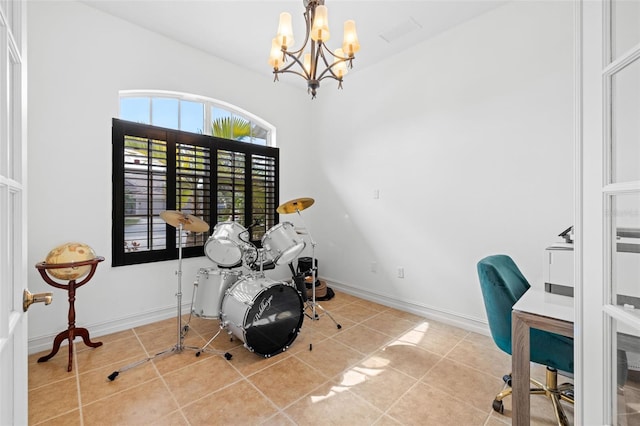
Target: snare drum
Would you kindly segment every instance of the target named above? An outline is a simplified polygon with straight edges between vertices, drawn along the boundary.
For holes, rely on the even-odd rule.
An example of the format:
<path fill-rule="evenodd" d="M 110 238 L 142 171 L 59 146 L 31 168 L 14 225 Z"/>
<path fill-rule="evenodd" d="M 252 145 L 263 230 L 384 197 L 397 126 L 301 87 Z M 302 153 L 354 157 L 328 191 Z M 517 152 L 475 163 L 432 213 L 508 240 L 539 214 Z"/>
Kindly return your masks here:
<path fill-rule="evenodd" d="M 296 338 L 303 321 L 303 303 L 301 297 L 296 288 L 285 282 L 276 282 L 265 277 L 243 276 L 226 293 L 223 300 L 221 317 L 223 326 L 245 343 L 246 348 L 267 358 L 286 350 Z"/>
<path fill-rule="evenodd" d="M 207 319 L 220 319 L 220 310 L 225 293 L 238 279 L 242 272 L 238 271 L 222 270 L 210 268 L 201 268 L 194 283 L 194 298 L 191 311 L 195 316 Z"/>
<path fill-rule="evenodd" d="M 244 227 L 236 222 L 219 222 L 215 227 L 212 234 L 205 243 L 204 250 L 207 257 L 216 264 L 223 267 L 230 267 L 234 266 L 240 262 L 242 258 L 244 248 L 246 243 L 239 238 L 241 234 L 247 231 Z"/>
<path fill-rule="evenodd" d="M 269 229 L 264 235 L 262 239 L 262 246 L 269 254 L 273 259 L 276 265 L 281 265 L 291 263 L 305 247 L 305 242 L 295 231 L 294 225 L 289 222 L 282 222 Z"/>

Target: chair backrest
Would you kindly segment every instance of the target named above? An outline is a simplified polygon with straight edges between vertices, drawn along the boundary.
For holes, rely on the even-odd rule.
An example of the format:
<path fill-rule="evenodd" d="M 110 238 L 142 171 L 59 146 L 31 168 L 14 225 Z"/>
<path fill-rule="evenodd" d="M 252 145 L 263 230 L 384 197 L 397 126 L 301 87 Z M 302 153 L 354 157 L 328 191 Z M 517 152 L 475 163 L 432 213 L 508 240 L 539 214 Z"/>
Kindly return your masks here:
<path fill-rule="evenodd" d="M 477 265 L 478 274 L 491 333 L 494 341 L 498 347 L 507 353 L 511 355 L 511 313 L 513 305 L 529 288 L 529 284 L 512 259 L 506 255 L 493 255 L 480 260 Z"/>

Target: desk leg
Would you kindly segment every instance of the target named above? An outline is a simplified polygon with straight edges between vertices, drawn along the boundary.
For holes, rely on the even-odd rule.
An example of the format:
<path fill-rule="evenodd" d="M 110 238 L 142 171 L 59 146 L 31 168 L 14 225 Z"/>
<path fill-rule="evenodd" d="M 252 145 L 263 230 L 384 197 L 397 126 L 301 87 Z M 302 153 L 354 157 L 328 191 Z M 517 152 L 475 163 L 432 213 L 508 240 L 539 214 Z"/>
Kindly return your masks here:
<path fill-rule="evenodd" d="M 529 425 L 530 421 L 530 397 L 529 393 L 530 385 L 530 327 L 524 320 L 520 318 L 518 312 L 514 311 L 512 314 L 512 392 L 512 423 L 514 426 L 521 425 Z"/>

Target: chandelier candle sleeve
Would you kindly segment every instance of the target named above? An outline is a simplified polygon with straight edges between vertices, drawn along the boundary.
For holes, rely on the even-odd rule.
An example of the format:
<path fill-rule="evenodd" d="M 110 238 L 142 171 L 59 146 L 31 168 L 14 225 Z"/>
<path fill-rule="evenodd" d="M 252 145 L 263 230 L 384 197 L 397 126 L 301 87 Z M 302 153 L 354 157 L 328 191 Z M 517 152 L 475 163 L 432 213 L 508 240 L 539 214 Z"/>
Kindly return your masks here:
<path fill-rule="evenodd" d="M 275 69 L 273 70 L 278 70 L 284 62 L 281 48 L 278 39 L 274 38 L 272 41 L 272 46 L 269 59 L 269 64 Z"/>
<path fill-rule="evenodd" d="M 304 69 L 308 76 L 311 72 L 311 53 L 306 53 L 304 57 L 303 64 Z"/>
<path fill-rule="evenodd" d="M 356 31 L 355 21 L 351 20 L 347 20 L 344 24 L 344 34 L 342 50 L 351 58 L 359 51 L 360 47 Z"/>
<path fill-rule="evenodd" d="M 317 41 L 327 42 L 330 38 L 330 33 L 328 25 L 328 11 L 326 6 L 321 5 L 316 7 L 314 13 L 313 26 L 311 32 L 311 36 L 312 40 Z"/>
<path fill-rule="evenodd" d="M 339 48 L 334 51 L 335 58 L 334 59 L 334 71 L 336 75 L 340 78 L 347 74 L 348 70 L 346 63 L 342 58 L 346 57 L 342 49 Z"/>
<path fill-rule="evenodd" d="M 280 13 L 280 17 L 276 39 L 280 50 L 286 50 L 294 45 L 293 29 L 292 28 L 291 15 L 286 12 Z"/>
<path fill-rule="evenodd" d="M 338 81 L 338 88 L 341 89 L 343 78 L 352 66 L 355 55 L 360 49 L 354 20 L 349 20 L 344 23 L 344 32 L 341 48 L 331 49 L 325 44 L 330 38 L 330 32 L 328 22 L 328 11 L 324 0 L 303 0 L 305 28 L 304 42 L 300 48 L 293 49 L 294 41 L 293 30 L 290 13 L 284 12 L 280 14 L 277 33 L 272 43 L 268 61 L 273 69 L 274 81 L 278 81 L 280 74 L 289 73 L 295 74 L 307 81 L 308 92 L 314 99 L 322 80 L 329 78 Z"/>

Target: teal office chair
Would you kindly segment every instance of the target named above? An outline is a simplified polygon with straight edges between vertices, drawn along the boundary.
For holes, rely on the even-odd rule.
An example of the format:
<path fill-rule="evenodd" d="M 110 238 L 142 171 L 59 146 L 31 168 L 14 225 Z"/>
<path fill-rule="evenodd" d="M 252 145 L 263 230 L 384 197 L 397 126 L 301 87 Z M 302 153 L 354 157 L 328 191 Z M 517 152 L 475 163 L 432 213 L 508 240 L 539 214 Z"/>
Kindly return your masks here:
<path fill-rule="evenodd" d="M 514 305 L 530 286 L 512 259 L 506 255 L 493 255 L 480 260 L 477 266 L 478 273 L 491 334 L 496 345 L 503 351 L 511 355 L 511 312 Z M 561 405 L 560 399 L 574 404 L 572 384 L 557 385 L 557 370 L 573 374 L 573 339 L 556 334 L 535 329 L 530 330 L 530 360 L 546 366 L 546 381 L 544 385 L 532 379 L 533 387 L 529 393 L 544 395 L 551 399 L 557 419 L 559 425 L 568 425 L 568 420 Z M 493 402 L 493 409 L 500 413 L 504 413 L 503 399 L 513 393 L 510 387 L 497 395 Z M 502 377 L 511 387 L 511 374 Z"/>

